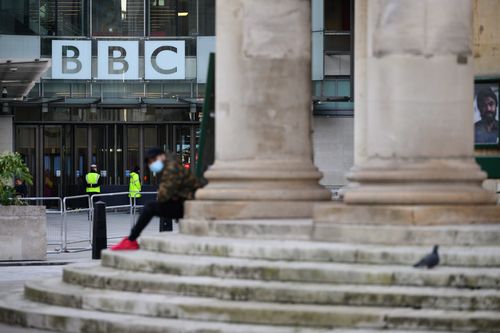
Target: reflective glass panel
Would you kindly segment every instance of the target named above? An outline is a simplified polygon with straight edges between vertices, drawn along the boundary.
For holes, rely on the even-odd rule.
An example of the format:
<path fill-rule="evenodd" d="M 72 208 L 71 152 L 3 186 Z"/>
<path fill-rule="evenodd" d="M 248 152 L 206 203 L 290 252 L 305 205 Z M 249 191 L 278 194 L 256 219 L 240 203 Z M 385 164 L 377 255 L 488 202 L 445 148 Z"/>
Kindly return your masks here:
<path fill-rule="evenodd" d="M 94 1 L 92 7 L 92 36 L 144 36 L 144 0 L 100 0 L 98 1 Z"/>
<path fill-rule="evenodd" d="M 40 35 L 59 36 L 81 36 L 85 34 L 85 30 L 84 0 L 40 0 Z"/>
<path fill-rule="evenodd" d="M 0 34 L 34 35 L 38 33 L 38 0 L 0 0 Z"/>

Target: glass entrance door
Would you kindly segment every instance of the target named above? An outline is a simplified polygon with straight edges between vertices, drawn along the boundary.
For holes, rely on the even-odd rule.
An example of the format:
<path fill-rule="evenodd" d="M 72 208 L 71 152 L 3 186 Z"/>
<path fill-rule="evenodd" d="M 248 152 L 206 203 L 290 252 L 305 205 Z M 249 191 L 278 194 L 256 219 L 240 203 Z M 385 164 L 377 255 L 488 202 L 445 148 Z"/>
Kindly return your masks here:
<path fill-rule="evenodd" d="M 43 178 L 43 197 L 58 197 L 62 192 L 62 177 L 63 173 L 62 152 L 62 127 L 58 126 L 43 126 L 42 143 L 43 147 L 42 150 L 43 158 L 42 156 Z"/>

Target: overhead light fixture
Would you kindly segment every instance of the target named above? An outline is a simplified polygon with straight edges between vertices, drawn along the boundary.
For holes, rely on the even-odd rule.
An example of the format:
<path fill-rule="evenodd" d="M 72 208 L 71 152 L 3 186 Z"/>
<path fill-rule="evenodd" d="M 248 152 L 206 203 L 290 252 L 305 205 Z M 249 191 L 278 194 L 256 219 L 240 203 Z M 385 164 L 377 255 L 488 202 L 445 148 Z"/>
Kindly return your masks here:
<path fill-rule="evenodd" d="M 184 17 L 188 16 L 189 13 L 187 12 L 178 12 L 178 16 L 180 17 Z"/>
<path fill-rule="evenodd" d="M 19 69 L 16 67 L 11 67 L 9 68 L 10 72 L 15 72 Z"/>

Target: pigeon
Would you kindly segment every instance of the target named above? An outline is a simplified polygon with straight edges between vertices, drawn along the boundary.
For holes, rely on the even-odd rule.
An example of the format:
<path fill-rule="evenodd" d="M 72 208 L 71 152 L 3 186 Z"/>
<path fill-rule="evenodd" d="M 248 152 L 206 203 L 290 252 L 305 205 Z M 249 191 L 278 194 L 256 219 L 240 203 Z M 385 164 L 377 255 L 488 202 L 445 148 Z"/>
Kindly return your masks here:
<path fill-rule="evenodd" d="M 433 249 L 432 253 L 428 254 L 415 264 L 414 267 L 426 267 L 430 269 L 438 265 L 440 260 L 439 257 L 438 250 L 439 246 L 435 245 Z"/>

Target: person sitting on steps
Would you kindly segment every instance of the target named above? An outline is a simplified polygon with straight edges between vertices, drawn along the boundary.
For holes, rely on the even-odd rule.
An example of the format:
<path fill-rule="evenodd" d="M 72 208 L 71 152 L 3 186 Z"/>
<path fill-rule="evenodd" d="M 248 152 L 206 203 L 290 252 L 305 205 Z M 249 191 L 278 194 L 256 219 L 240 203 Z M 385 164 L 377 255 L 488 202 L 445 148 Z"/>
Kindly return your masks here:
<path fill-rule="evenodd" d="M 132 229 L 130 235 L 114 246 L 110 249 L 115 251 L 122 250 L 136 250 L 140 248 L 137 239 L 154 216 L 176 219 L 182 218 L 184 214 L 184 201 L 194 198 L 194 193 L 200 186 L 199 182 L 189 171 L 176 161 L 175 157 L 167 157 L 166 152 L 158 148 L 152 148 L 147 152 L 145 160 L 152 172 L 160 177 L 160 182 L 157 201 L 153 201 L 146 203 L 142 212 L 135 225 Z"/>

